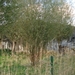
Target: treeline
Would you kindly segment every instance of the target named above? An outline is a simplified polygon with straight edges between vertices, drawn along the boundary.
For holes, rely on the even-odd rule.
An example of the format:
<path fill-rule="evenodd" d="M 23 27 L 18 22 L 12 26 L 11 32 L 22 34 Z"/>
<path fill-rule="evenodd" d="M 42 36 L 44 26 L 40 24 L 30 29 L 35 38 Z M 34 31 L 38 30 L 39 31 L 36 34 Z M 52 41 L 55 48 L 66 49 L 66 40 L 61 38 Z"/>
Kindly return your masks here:
<path fill-rule="evenodd" d="M 27 49 L 30 53 L 30 58 L 33 66 L 34 64 L 35 66 L 35 62 L 38 62 L 40 59 L 42 53 L 43 56 L 43 54 L 46 49 L 48 42 L 49 42 L 54 38 L 55 38 L 60 42 L 62 40 L 67 38 L 72 34 L 73 28 L 71 25 L 72 23 L 71 13 L 72 11 L 70 7 L 66 2 L 66 0 L 59 0 L 61 1 L 57 0 L 17 0 L 19 1 L 15 0 L 16 1 L 12 0 L 0 0 L 0 17 L 1 15 L 0 20 L 0 36 L 1 40 L 5 37 L 6 37 L 11 41 L 13 46 L 12 47 L 12 51 L 15 51 L 15 42 L 17 47 L 20 45 L 24 47 L 23 48 Z"/>

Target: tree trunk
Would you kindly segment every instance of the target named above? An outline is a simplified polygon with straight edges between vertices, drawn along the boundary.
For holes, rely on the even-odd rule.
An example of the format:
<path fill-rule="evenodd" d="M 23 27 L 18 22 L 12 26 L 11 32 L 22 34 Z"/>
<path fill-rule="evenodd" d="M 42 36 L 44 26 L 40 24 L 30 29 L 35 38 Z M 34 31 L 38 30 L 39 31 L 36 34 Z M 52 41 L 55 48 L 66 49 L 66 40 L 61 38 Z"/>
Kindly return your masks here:
<path fill-rule="evenodd" d="M 30 55 L 31 65 L 34 66 L 39 63 L 40 57 L 40 48 L 38 48 L 34 46 L 33 46 L 30 52 Z"/>
<path fill-rule="evenodd" d="M 0 49 L 2 49 L 2 42 L 1 44 L 2 40 L 0 38 Z"/>
<path fill-rule="evenodd" d="M 35 66 L 35 56 L 33 52 L 31 52 L 30 61 L 31 59 L 31 65 L 34 66 Z"/>
<path fill-rule="evenodd" d="M 12 49 L 12 55 L 15 51 L 15 42 L 13 40 Z"/>

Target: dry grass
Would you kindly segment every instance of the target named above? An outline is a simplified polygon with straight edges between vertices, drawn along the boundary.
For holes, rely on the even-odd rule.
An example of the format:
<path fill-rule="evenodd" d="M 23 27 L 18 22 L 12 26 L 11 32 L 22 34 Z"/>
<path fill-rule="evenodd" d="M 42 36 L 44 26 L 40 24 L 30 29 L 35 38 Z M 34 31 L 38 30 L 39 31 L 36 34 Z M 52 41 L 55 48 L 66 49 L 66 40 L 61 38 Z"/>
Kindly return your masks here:
<path fill-rule="evenodd" d="M 52 50 L 47 52 L 46 54 L 46 58 L 45 56 L 44 58 L 40 60 L 40 64 L 39 64 L 35 66 L 34 67 L 30 65 L 30 61 L 28 56 L 22 55 L 18 55 L 10 56 L 6 55 L 8 56 L 1 55 L 3 56 L 0 56 L 0 75 L 51 75 L 51 66 L 50 62 L 51 64 L 50 57 L 51 56 L 55 57 L 54 58 L 53 66 L 54 65 L 53 67 L 54 71 L 53 70 L 54 75 L 75 75 L 75 62 L 74 64 L 75 60 L 75 55 L 73 51 L 68 49 L 65 50 L 65 55 L 62 55 L 57 52 L 58 51 L 52 51 Z"/>

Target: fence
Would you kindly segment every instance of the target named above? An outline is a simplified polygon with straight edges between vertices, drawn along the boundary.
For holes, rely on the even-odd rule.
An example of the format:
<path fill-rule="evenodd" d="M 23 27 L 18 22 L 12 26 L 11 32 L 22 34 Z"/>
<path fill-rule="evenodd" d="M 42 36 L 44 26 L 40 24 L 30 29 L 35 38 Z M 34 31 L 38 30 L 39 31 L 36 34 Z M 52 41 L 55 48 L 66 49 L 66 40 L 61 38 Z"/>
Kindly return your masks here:
<path fill-rule="evenodd" d="M 68 50 L 67 49 L 65 55 L 60 54 L 56 51 L 57 52 L 53 51 L 48 51 L 46 57 L 45 57 L 39 61 L 41 62 L 35 65 L 36 66 L 31 66 L 29 58 L 24 54 L 25 55 L 21 54 L 17 55 L 12 55 L 14 56 L 7 54 L 2 54 L 0 57 L 0 75 L 75 75 L 75 63 L 73 62 L 75 62 L 74 58 L 75 60 L 75 56 L 74 51 L 73 53 L 71 49 L 70 51 Z"/>

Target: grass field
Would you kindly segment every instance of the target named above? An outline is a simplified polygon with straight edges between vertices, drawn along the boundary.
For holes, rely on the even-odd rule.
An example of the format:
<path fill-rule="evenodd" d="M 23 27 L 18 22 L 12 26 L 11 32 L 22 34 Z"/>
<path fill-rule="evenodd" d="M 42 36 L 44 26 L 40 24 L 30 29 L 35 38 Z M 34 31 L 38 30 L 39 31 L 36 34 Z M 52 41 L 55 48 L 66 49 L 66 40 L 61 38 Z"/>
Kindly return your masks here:
<path fill-rule="evenodd" d="M 47 56 L 43 58 L 40 62 L 40 64 L 38 64 L 35 66 L 31 66 L 30 61 L 28 56 L 22 54 L 18 55 L 12 55 L 14 56 L 6 54 L 2 54 L 0 57 L 0 75 L 51 75 L 51 64 L 50 57 L 52 54 L 54 59 L 53 66 L 53 75 L 75 75 L 75 55 L 72 51 L 72 53 L 70 52 L 64 55 L 62 55 L 55 53 L 55 55 L 53 51 L 53 55 L 51 52 L 48 52 Z"/>

